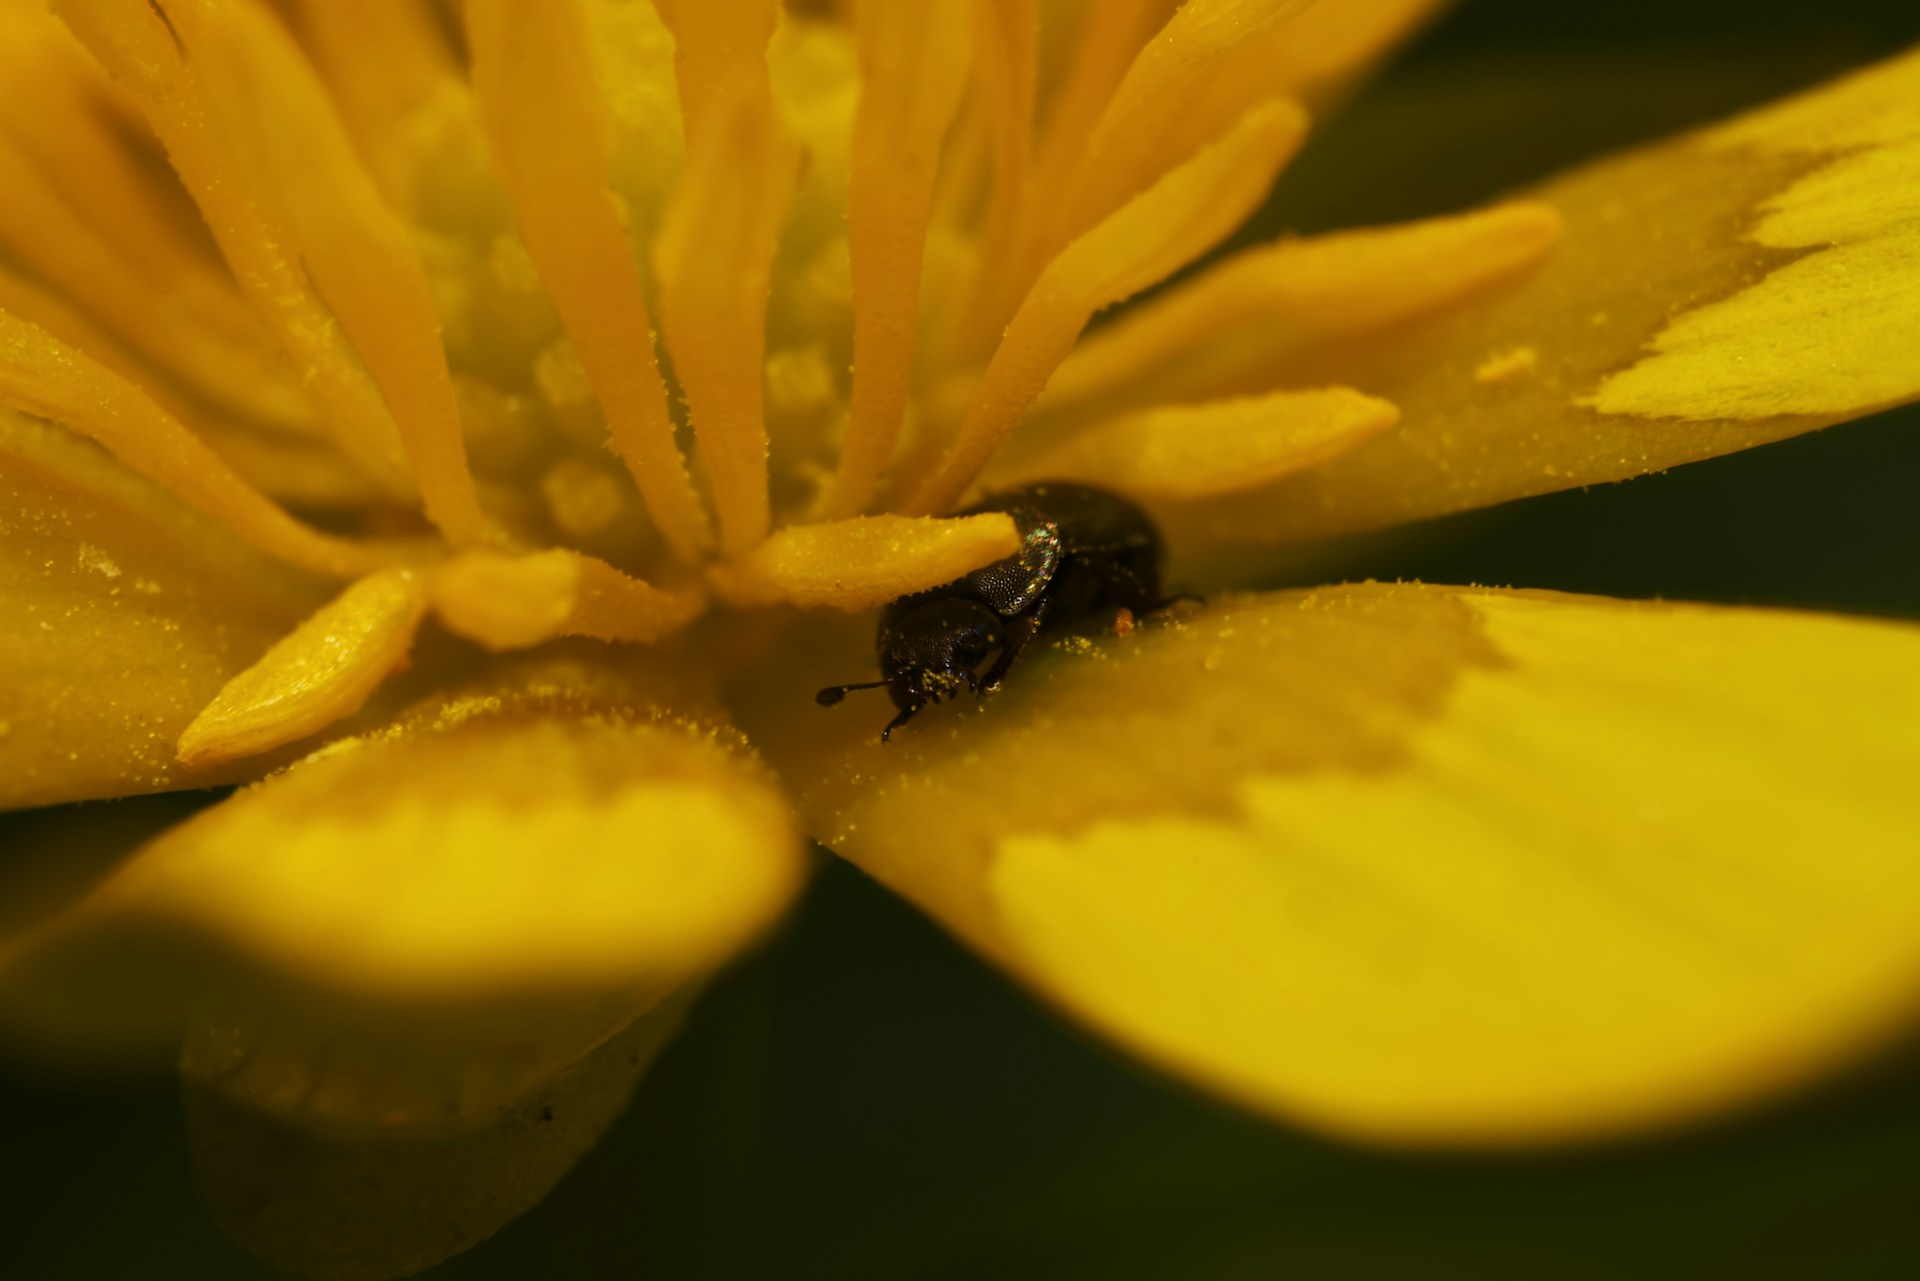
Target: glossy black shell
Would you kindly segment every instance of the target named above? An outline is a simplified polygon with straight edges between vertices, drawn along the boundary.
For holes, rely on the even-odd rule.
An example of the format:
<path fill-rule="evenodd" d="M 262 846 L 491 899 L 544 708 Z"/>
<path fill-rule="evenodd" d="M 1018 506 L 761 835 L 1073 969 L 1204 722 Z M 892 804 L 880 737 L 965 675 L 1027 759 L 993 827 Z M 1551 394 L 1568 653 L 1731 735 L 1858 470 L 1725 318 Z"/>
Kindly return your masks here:
<path fill-rule="evenodd" d="M 1038 635 L 1072 625 L 1109 606 L 1145 615 L 1170 603 L 1159 591 L 1161 544 L 1157 530 L 1140 508 L 1107 491 L 1065 482 L 1047 482 L 997 494 L 956 514 L 1004 512 L 1012 517 L 1023 544 L 1017 553 L 934 588 L 897 599 L 883 611 L 876 638 L 883 680 L 821 689 L 815 698 L 823 707 L 838 704 L 848 691 L 885 686 L 899 712 L 881 733 L 883 741 L 926 706 L 966 690 L 977 695 L 994 693 L 1023 648 Z M 997 648 L 999 656 L 983 674 L 978 669 Z"/>
<path fill-rule="evenodd" d="M 1106 491 L 1064 482 L 1050 482 L 1001 493 L 965 509 L 960 515 L 1001 512 L 1011 515 L 1023 542 L 1019 552 L 939 587 L 900 598 L 884 609 L 877 634 L 882 681 L 825 688 L 815 697 L 823 707 L 838 704 L 849 690 L 885 686 L 899 711 L 881 734 L 883 741 L 927 705 L 967 690 L 977 695 L 994 692 L 1025 645 L 1044 632 L 1068 626 L 1109 605 L 1147 614 L 1167 603 L 1159 594 L 1160 538 L 1150 520 L 1134 504 Z M 983 674 L 979 668 L 996 649 L 1000 655 Z"/>
<path fill-rule="evenodd" d="M 1044 632 L 1070 626 L 1106 605 L 1123 606 L 1142 612 L 1161 604 L 1159 589 L 1161 539 L 1150 519 L 1135 505 L 1108 491 L 1065 482 L 1046 482 L 996 494 L 955 514 L 1004 512 L 1012 516 L 1024 543 L 1021 551 L 947 584 L 893 601 L 882 614 L 877 642 L 885 675 L 891 639 L 904 618 L 930 600 L 957 597 L 980 602 L 1005 620 L 1043 613 L 1038 630 Z"/>

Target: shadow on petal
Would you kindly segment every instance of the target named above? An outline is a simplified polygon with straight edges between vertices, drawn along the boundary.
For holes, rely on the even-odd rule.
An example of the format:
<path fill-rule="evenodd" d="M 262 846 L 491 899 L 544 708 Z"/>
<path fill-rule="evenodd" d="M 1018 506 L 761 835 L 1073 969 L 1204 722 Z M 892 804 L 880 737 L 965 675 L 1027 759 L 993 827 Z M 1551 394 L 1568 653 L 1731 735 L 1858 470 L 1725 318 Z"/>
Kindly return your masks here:
<path fill-rule="evenodd" d="M 391 1058 L 395 1046 L 301 1038 L 314 1027 L 197 1025 L 190 1036 L 181 1061 L 189 1137 L 200 1191 L 216 1221 L 238 1244 L 275 1267 L 333 1281 L 409 1275 L 474 1246 L 541 1200 L 622 1113 L 641 1077 L 678 1027 L 693 997 L 684 991 L 647 1011 L 546 1083 L 513 1099 L 490 1101 L 489 1114 L 477 1127 L 448 1125 L 436 1114 L 387 1125 L 365 1110 L 318 1124 L 304 1102 L 320 1095 L 371 1101 L 407 1096 L 430 1112 L 463 1105 L 457 1077 Z M 494 1060 L 469 1057 L 468 1068 L 497 1067 Z"/>

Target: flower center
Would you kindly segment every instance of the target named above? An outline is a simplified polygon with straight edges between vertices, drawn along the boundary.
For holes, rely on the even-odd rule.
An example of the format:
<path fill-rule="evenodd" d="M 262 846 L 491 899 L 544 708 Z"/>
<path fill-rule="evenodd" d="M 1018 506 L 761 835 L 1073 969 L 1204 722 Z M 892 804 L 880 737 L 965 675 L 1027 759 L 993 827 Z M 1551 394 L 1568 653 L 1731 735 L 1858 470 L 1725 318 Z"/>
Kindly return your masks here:
<path fill-rule="evenodd" d="M 1248 381 L 1290 332 L 1274 312 L 1343 316 L 1355 333 L 1444 301 L 1533 258 L 1553 239 L 1551 213 L 1524 205 L 1409 231 L 1280 244 L 1228 259 L 1075 347 L 1093 317 L 1203 258 L 1256 208 L 1307 129 L 1300 100 L 1364 60 L 1420 14 L 1424 2 L 1312 5 L 1296 0 L 1094 0 L 1044 7 L 1021 0 L 783 6 L 774 0 L 468 0 L 454 22 L 431 2 L 290 2 L 287 25 L 255 0 L 64 4 L 65 29 L 16 5 L 3 11 L 54 95 L 99 109 L 0 132 L 0 176 L 38 216 L 0 226 L 0 239 L 32 275 L 0 298 L 0 401 L 73 427 L 271 552 L 355 584 L 230 686 L 181 741 L 189 759 L 218 760 L 306 734 L 353 709 L 398 661 L 424 616 L 496 650 L 572 635 L 650 643 L 722 600 L 867 608 L 1011 554 L 1015 530 L 1002 514 L 942 520 L 976 485 L 1054 477 L 1117 488 L 1151 506 L 1259 486 L 1357 445 L 1395 423 L 1394 407 L 1347 388 L 1278 389 Z M 133 110 L 162 146 L 215 242 L 208 246 L 127 141 Z M 147 267 L 116 250 L 139 240 Z"/>

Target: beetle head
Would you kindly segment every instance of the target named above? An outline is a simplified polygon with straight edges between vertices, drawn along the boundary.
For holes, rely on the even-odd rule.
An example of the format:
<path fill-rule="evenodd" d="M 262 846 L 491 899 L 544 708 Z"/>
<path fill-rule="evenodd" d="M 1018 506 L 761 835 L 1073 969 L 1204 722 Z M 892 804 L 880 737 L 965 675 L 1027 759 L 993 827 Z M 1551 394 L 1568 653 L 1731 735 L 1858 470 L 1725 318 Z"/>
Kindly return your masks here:
<path fill-rule="evenodd" d="M 1006 637 L 1001 617 L 984 604 L 964 598 L 944 597 L 923 603 L 894 620 L 884 636 L 879 660 L 884 680 L 863 685 L 837 686 L 821 690 L 816 700 L 825 706 L 839 702 L 847 690 L 885 685 L 899 713 L 882 732 L 883 741 L 928 703 L 957 695 L 963 688 L 978 693 L 977 668 Z"/>
<path fill-rule="evenodd" d="M 966 598 L 948 597 L 932 600 L 900 616 L 889 631 L 881 653 L 881 668 L 893 700 L 903 713 L 916 711 L 926 703 L 955 695 L 963 688 L 977 690 L 976 669 L 1004 639 L 1003 620 L 986 605 Z"/>

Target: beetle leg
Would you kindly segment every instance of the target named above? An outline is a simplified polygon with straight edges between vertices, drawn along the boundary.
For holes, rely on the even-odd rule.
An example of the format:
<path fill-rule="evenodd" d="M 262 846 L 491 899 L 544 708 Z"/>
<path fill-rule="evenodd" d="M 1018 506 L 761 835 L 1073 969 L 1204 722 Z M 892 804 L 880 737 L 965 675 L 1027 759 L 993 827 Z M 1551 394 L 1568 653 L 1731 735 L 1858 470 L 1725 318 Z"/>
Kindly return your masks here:
<path fill-rule="evenodd" d="M 905 724 L 920 710 L 921 705 L 915 704 L 900 711 L 888 724 L 883 730 L 880 736 L 881 742 L 887 743 L 893 730 Z"/>
<path fill-rule="evenodd" d="M 1181 601 L 1203 602 L 1203 598 L 1189 593 L 1160 596 L 1156 585 L 1146 582 L 1130 567 L 1116 560 L 1091 558 L 1082 563 L 1100 579 L 1110 600 L 1118 607 L 1129 610 L 1138 618 L 1153 614 Z"/>
<path fill-rule="evenodd" d="M 1110 600 L 1116 605 L 1143 616 L 1163 607 L 1169 601 L 1160 599 L 1154 586 L 1144 581 L 1131 567 L 1112 559 L 1090 558 L 1084 562 L 1087 569 L 1099 577 Z"/>
<path fill-rule="evenodd" d="M 1031 613 L 1008 619 L 1007 635 L 1004 646 L 998 658 L 979 683 L 983 694 L 993 694 L 999 690 L 1010 667 L 1021 651 L 1039 629 L 1045 614 L 1045 601 Z"/>

